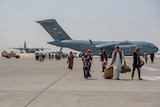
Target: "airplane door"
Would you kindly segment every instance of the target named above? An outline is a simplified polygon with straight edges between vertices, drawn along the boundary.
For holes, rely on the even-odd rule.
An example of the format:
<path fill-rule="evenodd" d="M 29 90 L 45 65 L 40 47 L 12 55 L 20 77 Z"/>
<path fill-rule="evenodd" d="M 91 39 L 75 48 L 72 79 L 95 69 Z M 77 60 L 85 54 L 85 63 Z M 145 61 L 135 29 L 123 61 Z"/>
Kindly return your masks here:
<path fill-rule="evenodd" d="M 131 50 L 132 50 L 130 46 L 128 49 L 128 54 L 131 54 Z"/>
<path fill-rule="evenodd" d="M 127 48 L 123 48 L 124 53 L 126 56 L 131 55 L 131 47 L 125 47 Z"/>
<path fill-rule="evenodd" d="M 132 46 L 134 47 L 128 47 L 127 55 L 130 55 L 128 56 L 132 55 L 136 47 Z"/>
<path fill-rule="evenodd" d="M 125 55 L 128 56 L 132 55 L 132 54 L 135 49 L 135 47 L 126 47 L 121 50 L 123 50 Z"/>

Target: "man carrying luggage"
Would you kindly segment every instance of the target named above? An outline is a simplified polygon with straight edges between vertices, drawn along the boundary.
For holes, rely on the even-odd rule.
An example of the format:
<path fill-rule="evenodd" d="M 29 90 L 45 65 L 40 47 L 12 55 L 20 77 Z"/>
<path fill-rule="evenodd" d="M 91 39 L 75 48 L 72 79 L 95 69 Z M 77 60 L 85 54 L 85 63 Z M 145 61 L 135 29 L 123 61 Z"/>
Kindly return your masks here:
<path fill-rule="evenodd" d="M 120 73 L 122 65 L 122 59 L 124 61 L 124 65 L 126 65 L 126 63 L 123 51 L 121 50 L 119 46 L 118 45 L 114 51 L 113 50 L 112 56 L 112 60 L 111 64 L 113 67 L 113 72 L 115 81 L 116 80 L 120 80 L 120 79 L 119 76 L 120 78 Z"/>

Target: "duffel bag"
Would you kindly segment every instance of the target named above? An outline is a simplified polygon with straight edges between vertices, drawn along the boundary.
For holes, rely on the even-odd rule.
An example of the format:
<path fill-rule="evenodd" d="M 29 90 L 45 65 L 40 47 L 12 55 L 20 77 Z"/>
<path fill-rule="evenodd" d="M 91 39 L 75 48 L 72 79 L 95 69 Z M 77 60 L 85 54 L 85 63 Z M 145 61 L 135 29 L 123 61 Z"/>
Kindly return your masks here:
<path fill-rule="evenodd" d="M 131 70 L 131 68 L 129 66 L 123 65 L 121 69 L 121 73 L 124 73 L 132 71 Z"/>

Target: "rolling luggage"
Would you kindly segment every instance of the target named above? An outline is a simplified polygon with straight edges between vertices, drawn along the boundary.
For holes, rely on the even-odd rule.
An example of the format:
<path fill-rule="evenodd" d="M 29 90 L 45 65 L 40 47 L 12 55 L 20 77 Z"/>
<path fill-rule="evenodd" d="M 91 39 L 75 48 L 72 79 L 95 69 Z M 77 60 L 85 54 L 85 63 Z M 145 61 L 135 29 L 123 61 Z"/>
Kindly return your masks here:
<path fill-rule="evenodd" d="M 109 66 L 108 65 L 105 69 L 105 71 L 103 77 L 106 79 L 112 79 L 113 77 L 113 67 Z"/>

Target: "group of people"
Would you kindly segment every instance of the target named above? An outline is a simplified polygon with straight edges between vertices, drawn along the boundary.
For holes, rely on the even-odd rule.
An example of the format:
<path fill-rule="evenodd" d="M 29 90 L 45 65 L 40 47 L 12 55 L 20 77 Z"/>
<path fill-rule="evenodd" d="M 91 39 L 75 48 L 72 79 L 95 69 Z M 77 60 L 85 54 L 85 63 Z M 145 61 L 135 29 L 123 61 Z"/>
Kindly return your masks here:
<path fill-rule="evenodd" d="M 122 65 L 122 60 L 123 62 L 123 64 L 126 65 L 126 63 L 123 51 L 121 50 L 119 46 L 118 45 L 114 51 L 113 50 L 112 56 L 112 60 L 110 65 L 113 66 L 113 72 L 115 81 L 116 80 L 120 80 L 120 79 L 119 76 L 120 78 L 120 73 Z M 106 53 L 101 47 L 101 54 L 102 68 L 102 72 L 104 72 L 105 67 L 107 63 L 108 58 Z M 103 63 L 107 62 L 106 63 L 106 64 Z"/>
<path fill-rule="evenodd" d="M 91 71 L 92 58 L 91 51 L 90 50 L 84 51 L 86 50 L 83 50 L 82 55 L 83 69 L 84 77 L 86 80 L 89 76 L 91 79 L 90 69 Z"/>
<path fill-rule="evenodd" d="M 120 80 L 120 74 L 122 67 L 123 64 L 125 67 L 126 63 L 124 53 L 118 45 L 114 51 L 113 50 L 112 56 L 112 60 L 110 65 L 113 66 L 113 72 L 115 81 L 116 80 Z M 142 80 L 141 75 L 140 69 L 141 65 L 140 52 L 138 47 L 133 54 L 133 66 L 131 78 L 133 80 L 135 69 L 139 70 L 138 71 L 138 74 L 139 80 Z M 102 48 L 101 50 L 101 54 L 102 68 L 102 72 L 104 72 L 104 68 L 103 64 L 106 59 L 107 61 L 107 57 L 104 61 L 105 52 Z"/>
<path fill-rule="evenodd" d="M 90 77 L 91 78 L 90 70 L 92 62 L 92 58 L 91 51 L 89 50 L 85 51 L 87 50 L 83 50 L 82 52 L 82 56 L 83 68 L 84 78 L 88 79 L 86 78 Z M 68 64 L 68 68 L 71 69 L 73 68 L 73 63 L 74 59 L 73 61 L 74 57 L 74 56 L 72 52 L 73 51 L 71 51 L 68 56 L 67 62 Z"/>
<path fill-rule="evenodd" d="M 155 58 L 153 51 L 150 55 L 151 63 L 155 62 L 154 61 L 154 56 Z M 146 52 L 144 53 L 145 63 L 147 63 L 148 59 L 148 53 Z"/>
<path fill-rule="evenodd" d="M 113 76 L 115 80 L 120 80 L 120 74 L 122 66 L 122 65 L 126 65 L 126 61 L 125 58 L 124 53 L 118 45 L 112 53 L 112 59 L 110 64 L 113 68 L 113 72 L 114 76 Z M 91 50 L 82 50 L 82 56 L 83 70 L 84 78 L 86 79 L 90 77 L 91 77 L 90 71 L 92 62 L 92 55 Z M 134 53 L 133 54 L 133 67 L 131 76 L 131 80 L 133 80 L 135 70 L 137 69 L 138 73 L 138 79 L 141 80 L 142 80 L 141 76 L 141 72 L 140 69 L 142 65 L 142 60 L 140 58 L 140 52 L 139 48 L 136 48 Z M 100 52 L 100 59 L 102 63 L 102 71 L 103 73 L 107 64 L 108 66 L 108 57 L 106 52 L 101 47 Z M 71 51 L 68 57 L 68 68 L 71 69 L 73 68 L 73 59 L 74 57 L 72 52 Z M 153 59 L 154 55 L 153 57 L 154 53 L 152 56 Z M 153 60 L 152 61 L 153 63 Z"/>

